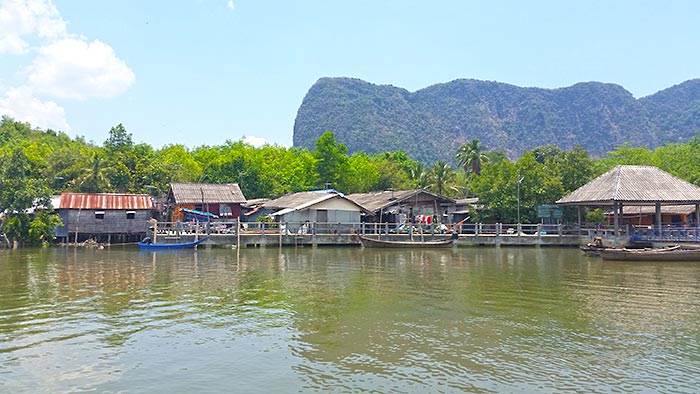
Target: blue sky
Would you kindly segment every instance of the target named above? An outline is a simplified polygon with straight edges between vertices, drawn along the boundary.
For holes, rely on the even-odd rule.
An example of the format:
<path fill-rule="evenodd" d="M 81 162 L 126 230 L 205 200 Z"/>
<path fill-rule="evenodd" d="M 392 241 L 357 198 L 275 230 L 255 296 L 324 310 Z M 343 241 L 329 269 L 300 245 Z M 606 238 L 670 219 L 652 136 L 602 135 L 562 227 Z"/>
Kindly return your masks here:
<path fill-rule="evenodd" d="M 310 86 L 321 77 L 353 77 L 377 84 L 389 84 L 413 91 L 435 84 L 463 78 L 500 81 L 516 85 L 558 88 L 584 81 L 599 81 L 621 84 L 637 98 L 700 76 L 700 30 L 697 26 L 700 1 L 434 1 L 310 1 L 214 0 L 146 1 L 0 0 L 0 113 L 42 128 L 51 128 L 101 144 L 112 126 L 122 123 L 137 142 L 146 142 L 157 148 L 167 144 L 216 145 L 245 138 L 252 143 L 266 142 L 291 146 L 295 114 Z"/>

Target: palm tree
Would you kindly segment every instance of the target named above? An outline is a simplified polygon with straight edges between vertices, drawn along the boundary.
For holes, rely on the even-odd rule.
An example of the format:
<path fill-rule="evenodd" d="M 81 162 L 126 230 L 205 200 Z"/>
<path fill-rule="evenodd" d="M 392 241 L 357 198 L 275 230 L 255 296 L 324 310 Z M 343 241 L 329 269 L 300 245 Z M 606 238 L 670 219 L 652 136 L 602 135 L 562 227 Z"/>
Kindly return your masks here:
<path fill-rule="evenodd" d="M 99 152 L 94 152 L 90 160 L 82 164 L 83 168 L 80 174 L 73 181 L 74 186 L 77 191 L 92 193 L 106 192 L 111 190 L 111 184 L 109 178 L 112 169 L 106 166 L 107 164 Z"/>
<path fill-rule="evenodd" d="M 483 150 L 483 146 L 478 139 L 472 139 L 471 141 L 460 146 L 456 155 L 456 159 L 459 166 L 463 168 L 466 173 L 470 172 L 477 175 L 480 174 L 482 164 L 488 162 L 488 157 Z"/>
<path fill-rule="evenodd" d="M 437 193 L 442 195 L 445 188 L 454 180 L 455 176 L 454 169 L 450 165 L 443 161 L 436 162 L 431 170 L 432 180 L 432 185 L 437 192 Z"/>

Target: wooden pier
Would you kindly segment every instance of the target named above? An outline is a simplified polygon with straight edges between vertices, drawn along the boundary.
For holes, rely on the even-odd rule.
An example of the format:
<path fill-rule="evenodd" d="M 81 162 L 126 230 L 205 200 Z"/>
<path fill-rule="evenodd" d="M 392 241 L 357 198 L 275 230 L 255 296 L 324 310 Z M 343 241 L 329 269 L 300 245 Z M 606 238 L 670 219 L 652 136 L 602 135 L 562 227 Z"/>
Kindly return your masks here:
<path fill-rule="evenodd" d="M 399 241 L 442 238 L 452 236 L 457 247 L 464 246 L 551 246 L 574 247 L 592 240 L 594 230 L 585 230 L 571 229 L 561 225 L 543 225 L 469 224 L 453 231 L 442 232 L 436 231 L 437 227 L 413 229 L 409 232 L 396 233 L 393 229 L 400 228 L 394 223 L 358 223 L 354 224 L 326 223 L 311 223 L 308 229 L 301 224 L 287 223 L 282 224 L 246 223 L 240 227 L 231 222 L 222 223 L 218 222 L 199 226 L 193 229 L 185 226 L 159 223 L 158 239 L 173 238 L 183 242 L 190 242 L 206 233 L 210 236 L 205 245 L 223 247 L 296 247 L 341 246 L 360 247 L 359 234 L 380 234 L 383 239 Z"/>

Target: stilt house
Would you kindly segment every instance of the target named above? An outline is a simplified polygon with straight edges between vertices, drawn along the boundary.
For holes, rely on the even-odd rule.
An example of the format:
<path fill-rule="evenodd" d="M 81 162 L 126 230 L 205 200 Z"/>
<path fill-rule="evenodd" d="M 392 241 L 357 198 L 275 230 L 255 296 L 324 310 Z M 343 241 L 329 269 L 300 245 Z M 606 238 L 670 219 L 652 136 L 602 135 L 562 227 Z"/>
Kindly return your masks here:
<path fill-rule="evenodd" d="M 241 204 L 245 203 L 246 199 L 241 190 L 238 184 L 217 184 L 195 183 L 172 183 L 167 198 L 168 212 L 168 216 L 172 222 L 183 220 L 184 215 L 180 208 L 184 208 L 213 214 L 224 220 L 229 219 L 235 219 L 239 217 L 241 210 Z"/>
<path fill-rule="evenodd" d="M 115 243 L 133 242 L 141 240 L 146 234 L 149 226 L 148 221 L 152 218 L 154 205 L 151 196 L 143 194 L 80 193 L 62 193 L 55 207 L 64 225 L 55 229 L 56 237 L 66 242 L 80 242 L 90 239 L 100 242 Z"/>

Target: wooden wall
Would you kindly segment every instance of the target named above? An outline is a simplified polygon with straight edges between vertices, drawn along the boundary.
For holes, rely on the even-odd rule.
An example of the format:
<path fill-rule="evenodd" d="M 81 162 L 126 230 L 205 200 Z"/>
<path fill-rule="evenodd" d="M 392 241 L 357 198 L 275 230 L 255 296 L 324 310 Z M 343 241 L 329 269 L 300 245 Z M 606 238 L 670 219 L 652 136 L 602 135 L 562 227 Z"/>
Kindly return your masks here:
<path fill-rule="evenodd" d="M 65 228 L 65 233 L 73 233 L 102 234 L 132 234 L 147 233 L 149 226 L 149 221 L 151 217 L 151 210 L 136 210 L 133 219 L 127 219 L 127 210 L 83 210 L 61 209 L 59 212 Z M 104 218 L 100 219 L 96 218 L 96 212 L 104 212 Z"/>

